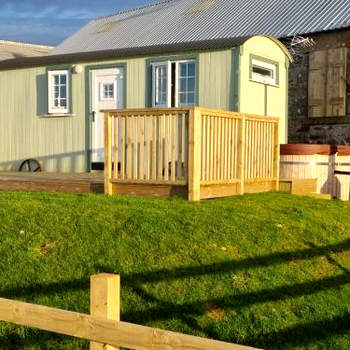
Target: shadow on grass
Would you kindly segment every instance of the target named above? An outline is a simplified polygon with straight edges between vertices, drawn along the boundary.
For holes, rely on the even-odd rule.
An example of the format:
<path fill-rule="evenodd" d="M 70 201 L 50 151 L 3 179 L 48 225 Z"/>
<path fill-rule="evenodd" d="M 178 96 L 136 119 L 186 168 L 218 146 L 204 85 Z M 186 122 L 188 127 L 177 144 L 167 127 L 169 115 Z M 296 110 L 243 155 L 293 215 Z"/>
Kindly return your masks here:
<path fill-rule="evenodd" d="M 231 339 L 225 339 L 212 328 L 199 326 L 195 318 L 205 313 L 207 304 L 226 310 L 233 309 L 237 310 L 261 303 L 273 302 L 305 296 L 331 289 L 338 288 L 350 283 L 350 271 L 342 266 L 329 255 L 342 252 L 350 249 L 350 241 L 346 240 L 337 244 L 318 247 L 308 243 L 310 248 L 294 251 L 277 253 L 240 260 L 234 260 L 216 264 L 184 267 L 132 274 L 125 274 L 121 272 L 123 285 L 130 289 L 146 302 L 156 304 L 143 311 L 133 311 L 127 312 L 122 315 L 123 320 L 141 324 L 158 320 L 178 319 L 192 330 L 202 332 L 212 338 L 235 342 L 234 334 Z M 148 292 L 141 285 L 145 283 L 182 279 L 204 275 L 213 275 L 285 263 L 292 261 L 309 259 L 322 256 L 326 257 L 328 261 L 342 270 L 343 274 L 335 276 L 307 282 L 261 290 L 254 292 L 241 293 L 180 304 L 175 304 L 158 298 Z M 248 337 L 243 340 L 244 343 L 254 346 L 274 348 L 281 346 L 305 346 L 315 340 L 321 340 L 337 334 L 342 334 L 350 330 L 350 313 L 332 319 L 304 324 L 288 328 L 269 334 L 264 334 L 254 337 Z M 39 295 L 63 294 L 68 291 L 89 290 L 89 278 L 61 282 L 35 285 L 0 290 L 1 297 L 14 299 L 21 298 L 29 300 Z M 25 345 L 36 344 L 38 340 L 36 335 L 42 332 L 35 332 L 24 339 Z M 96 272 L 115 272 L 113 266 L 96 266 Z M 14 344 L 10 334 L 4 338 L 0 338 L 0 344 L 7 345 Z M 44 339 L 61 339 L 57 335 L 48 335 Z"/>

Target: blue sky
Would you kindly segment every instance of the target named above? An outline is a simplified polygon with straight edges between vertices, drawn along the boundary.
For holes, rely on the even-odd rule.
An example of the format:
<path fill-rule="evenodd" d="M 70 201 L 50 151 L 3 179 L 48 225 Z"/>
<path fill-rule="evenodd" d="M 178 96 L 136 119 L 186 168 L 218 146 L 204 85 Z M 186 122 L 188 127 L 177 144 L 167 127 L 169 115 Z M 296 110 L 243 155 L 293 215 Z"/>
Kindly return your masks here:
<path fill-rule="evenodd" d="M 92 18 L 107 14 L 124 9 L 141 5 L 153 2 L 152 0 L 61 0 L 57 1 L 47 0 L 0 0 L 0 39 L 7 40 L 20 41 L 51 45 L 56 45 L 62 41 L 86 23 Z"/>

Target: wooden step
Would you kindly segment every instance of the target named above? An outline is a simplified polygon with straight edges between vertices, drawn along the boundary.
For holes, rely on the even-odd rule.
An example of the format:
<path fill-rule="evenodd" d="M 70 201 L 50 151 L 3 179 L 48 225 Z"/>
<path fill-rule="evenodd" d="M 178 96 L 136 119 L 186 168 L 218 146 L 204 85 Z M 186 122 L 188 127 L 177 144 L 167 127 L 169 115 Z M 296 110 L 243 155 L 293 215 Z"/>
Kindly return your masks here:
<path fill-rule="evenodd" d="M 303 195 L 305 194 L 316 193 L 317 189 L 317 179 L 315 178 L 313 179 L 284 179 L 280 180 L 280 190 L 281 192 L 285 192 L 293 194 L 298 194 Z"/>

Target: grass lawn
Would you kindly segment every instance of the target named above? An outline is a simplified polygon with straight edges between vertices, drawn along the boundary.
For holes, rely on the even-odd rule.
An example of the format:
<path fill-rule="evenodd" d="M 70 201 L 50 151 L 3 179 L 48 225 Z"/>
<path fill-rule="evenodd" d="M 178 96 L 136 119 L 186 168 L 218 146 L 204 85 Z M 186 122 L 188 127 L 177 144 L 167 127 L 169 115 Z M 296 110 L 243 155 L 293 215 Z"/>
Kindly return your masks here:
<path fill-rule="evenodd" d="M 116 272 L 122 275 L 122 320 L 232 342 L 270 349 L 350 349 L 350 203 L 323 200 L 272 193 L 191 203 L 181 199 L 144 199 L 129 197 L 107 197 L 100 195 L 74 195 L 1 192 L 0 197 L 0 296 L 81 312 L 89 313 L 89 275 L 101 272 Z M 0 322 L 0 349 L 88 349 L 87 342 Z"/>

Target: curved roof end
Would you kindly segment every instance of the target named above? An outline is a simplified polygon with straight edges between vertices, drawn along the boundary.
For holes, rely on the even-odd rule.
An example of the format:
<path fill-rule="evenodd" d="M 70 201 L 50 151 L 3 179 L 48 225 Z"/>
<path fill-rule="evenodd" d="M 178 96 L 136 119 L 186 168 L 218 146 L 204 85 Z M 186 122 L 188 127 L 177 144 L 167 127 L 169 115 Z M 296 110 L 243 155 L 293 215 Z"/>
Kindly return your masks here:
<path fill-rule="evenodd" d="M 255 37 L 262 37 L 267 38 L 271 40 L 276 44 L 278 45 L 288 58 L 291 63 L 295 62 L 293 57 L 285 45 L 278 39 L 272 36 L 264 35 L 254 35 L 256 36 L 251 36 L 246 38 L 244 41 L 245 42 Z"/>

